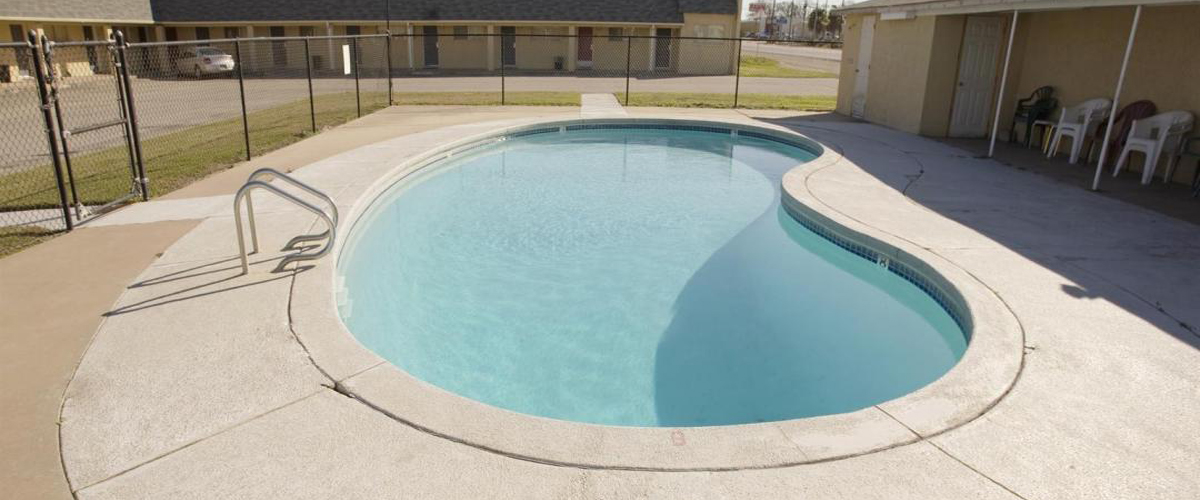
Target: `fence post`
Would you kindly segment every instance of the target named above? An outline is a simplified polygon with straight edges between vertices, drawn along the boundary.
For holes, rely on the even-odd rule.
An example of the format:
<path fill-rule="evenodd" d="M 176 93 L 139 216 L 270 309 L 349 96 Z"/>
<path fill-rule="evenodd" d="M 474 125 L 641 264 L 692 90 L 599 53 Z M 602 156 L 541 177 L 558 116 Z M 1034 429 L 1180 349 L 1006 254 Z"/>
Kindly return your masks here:
<path fill-rule="evenodd" d="M 306 71 L 308 90 L 310 105 L 310 116 L 311 126 L 314 133 L 318 132 L 315 117 L 315 105 L 313 89 L 312 72 L 310 49 L 310 42 L 308 38 L 304 38 L 304 51 L 306 63 Z"/>
<path fill-rule="evenodd" d="M 632 32 L 630 35 L 625 37 L 627 42 L 626 66 L 625 99 L 624 105 L 628 107 L 630 98 L 630 84 L 631 62 L 631 48 Z"/>
<path fill-rule="evenodd" d="M 738 102 L 740 86 L 740 71 L 743 39 L 739 38 L 738 40 L 737 53 L 735 62 L 736 66 L 735 87 L 733 108 L 738 108 Z"/>
<path fill-rule="evenodd" d="M 46 77 L 49 99 L 53 106 L 55 123 L 62 162 L 66 175 L 65 181 L 69 187 L 70 195 L 70 203 L 74 204 L 77 221 L 83 218 L 82 208 L 74 175 L 68 140 L 69 133 L 66 128 L 61 109 L 61 102 L 57 86 L 56 76 L 53 72 L 54 63 L 53 58 L 53 45 L 43 34 L 40 38 L 44 64 L 47 69 Z M 130 164 L 135 169 L 131 146 L 129 144 Z M 120 86 L 120 82 L 118 78 L 117 83 L 118 96 L 123 95 Z M 131 174 L 137 176 L 136 169 Z"/>
<path fill-rule="evenodd" d="M 353 65 L 354 71 L 357 116 L 362 117 L 361 108 L 361 101 L 359 77 L 358 48 L 358 38 L 351 38 L 351 61 Z"/>
<path fill-rule="evenodd" d="M 143 201 L 149 199 L 148 183 L 145 171 L 135 104 L 135 98 L 130 79 L 126 52 L 127 44 L 122 32 L 118 31 L 115 33 L 121 77 L 125 91 L 124 99 L 128 112 L 129 127 L 135 155 L 135 159 L 139 175 L 139 182 L 141 187 Z"/>
<path fill-rule="evenodd" d="M 244 84 L 243 63 L 241 56 L 241 43 L 240 39 L 235 39 L 235 65 L 237 69 L 237 73 L 243 125 L 244 139 L 246 155 L 246 160 L 249 161 L 252 157 L 249 134 Z"/>
<path fill-rule="evenodd" d="M 393 69 L 392 52 L 391 48 L 392 44 L 392 35 L 391 35 L 390 29 L 385 31 L 386 35 L 384 39 L 385 41 L 385 50 L 387 61 L 386 65 L 387 69 L 388 106 L 393 105 Z"/>
<path fill-rule="evenodd" d="M 110 41 L 109 53 L 114 69 L 113 78 L 117 92 L 120 116 L 125 122 L 122 130 L 124 134 L 131 175 L 136 184 L 135 190 L 145 191 L 139 180 L 142 176 L 136 161 L 126 98 L 128 91 L 121 76 L 122 66 L 120 55 L 121 48 L 117 37 L 119 30 L 113 32 Z M 76 218 L 81 220 L 83 216 L 78 197 L 75 193 L 75 183 L 73 177 L 71 160 L 69 154 L 69 145 L 65 136 L 62 140 L 64 158 L 76 205 Z M 58 121 L 62 123 L 61 114 Z"/>
<path fill-rule="evenodd" d="M 51 110 L 51 105 L 46 87 L 46 81 L 44 72 L 50 69 L 44 65 L 36 32 L 31 30 L 28 37 L 29 49 L 33 54 L 34 72 L 36 77 L 40 100 L 40 104 L 47 137 L 49 152 L 51 158 L 60 199 L 60 205 L 65 226 L 68 231 L 73 229 L 73 222 L 70 215 L 70 209 L 67 199 L 66 187 L 64 183 L 58 151 L 57 137 L 54 131 L 54 122 Z"/>

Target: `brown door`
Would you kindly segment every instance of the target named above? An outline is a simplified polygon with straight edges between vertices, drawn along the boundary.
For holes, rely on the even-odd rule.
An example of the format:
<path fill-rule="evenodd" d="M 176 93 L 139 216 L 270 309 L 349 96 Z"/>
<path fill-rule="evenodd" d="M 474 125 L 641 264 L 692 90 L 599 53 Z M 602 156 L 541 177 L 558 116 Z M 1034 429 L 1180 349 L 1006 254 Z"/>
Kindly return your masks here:
<path fill-rule="evenodd" d="M 592 65 L 593 53 L 593 28 L 589 27 L 579 27 L 577 30 L 577 64 L 582 67 L 589 67 Z"/>

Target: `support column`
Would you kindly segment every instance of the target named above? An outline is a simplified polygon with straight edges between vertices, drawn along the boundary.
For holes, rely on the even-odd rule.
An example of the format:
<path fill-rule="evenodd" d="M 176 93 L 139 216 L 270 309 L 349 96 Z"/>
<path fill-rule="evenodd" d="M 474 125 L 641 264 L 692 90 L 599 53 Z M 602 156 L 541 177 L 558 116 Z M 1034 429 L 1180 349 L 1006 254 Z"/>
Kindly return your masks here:
<path fill-rule="evenodd" d="M 495 48 L 495 38 L 494 34 L 495 32 L 494 25 L 489 25 L 486 27 L 487 39 L 487 67 L 488 71 L 493 71 L 496 69 L 495 62 L 496 49 Z"/>
<path fill-rule="evenodd" d="M 169 67 L 172 63 L 168 60 L 167 53 L 167 48 L 163 46 L 159 46 L 152 48 L 153 54 L 149 63 L 150 67 L 157 71 L 174 71 Z M 161 42 L 166 40 L 165 27 L 156 24 L 153 28 L 154 41 Z"/>
<path fill-rule="evenodd" d="M 1143 6 L 1138 5 L 1135 11 L 1117 84 L 1112 101 L 1099 159 L 1097 165 L 1091 189 L 1094 191 L 1098 190 L 1101 176 L 1104 167 L 1110 139 L 1119 102 L 1119 98 L 1122 91 L 1128 64 L 1134 43 Z"/>
<path fill-rule="evenodd" d="M 656 49 L 656 38 L 652 38 L 656 35 L 657 30 L 655 25 L 651 25 L 649 29 L 651 38 L 649 38 L 649 54 L 647 71 L 653 72 L 655 68 L 654 67 L 655 61 L 654 61 Z"/>
<path fill-rule="evenodd" d="M 1005 93 L 1012 49 L 1019 15 L 1019 11 L 1014 10 L 1011 22 L 1009 37 L 1007 45 L 995 112 L 995 116 L 992 128 L 988 154 L 989 159 L 993 156 L 998 132 L 1001 110 L 1005 97 Z"/>
<path fill-rule="evenodd" d="M 577 26 L 568 26 L 568 53 L 566 69 L 569 72 L 573 72 L 576 70 L 578 49 L 577 51 L 578 41 L 576 37 L 577 33 Z M 593 37 L 595 37 L 595 33 L 593 33 Z"/>
<path fill-rule="evenodd" d="M 107 41 L 112 39 L 115 31 L 111 25 L 100 25 L 96 31 L 95 39 L 99 41 Z M 111 69 L 111 58 L 104 55 L 100 54 L 100 49 L 97 49 L 97 70 L 101 73 L 106 73 Z M 129 33 L 124 33 L 125 40 L 128 40 L 130 35 Z"/>
<path fill-rule="evenodd" d="M 339 55 L 340 53 L 337 46 L 338 45 L 334 40 L 330 39 L 326 41 L 327 50 L 326 67 L 327 70 L 333 70 L 339 66 L 335 62 L 340 62 Z M 334 36 L 334 26 L 329 22 L 325 22 L 325 28 L 326 36 Z"/>
<path fill-rule="evenodd" d="M 410 70 L 415 69 L 414 60 L 413 48 L 414 34 L 414 28 L 412 24 L 408 22 L 407 27 L 407 32 L 409 36 L 407 38 L 407 47 L 408 65 Z"/>

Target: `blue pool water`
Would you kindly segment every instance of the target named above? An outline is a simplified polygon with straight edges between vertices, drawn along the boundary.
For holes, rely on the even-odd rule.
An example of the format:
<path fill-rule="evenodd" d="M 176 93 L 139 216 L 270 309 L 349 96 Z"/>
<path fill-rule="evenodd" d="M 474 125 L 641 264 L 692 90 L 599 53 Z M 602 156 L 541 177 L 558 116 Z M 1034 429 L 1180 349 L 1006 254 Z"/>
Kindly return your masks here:
<path fill-rule="evenodd" d="M 701 131 L 625 129 L 567 131 L 512 138 L 433 165 L 385 194 L 356 229 L 340 263 L 348 297 L 340 310 L 346 325 L 363 344 L 416 377 L 454 393 L 509 410 L 557 419 L 626 426 L 701 426 L 772 421 L 852 411 L 901 396 L 935 380 L 955 364 L 967 347 L 965 335 L 945 310 L 926 293 L 882 267 L 846 251 L 798 224 L 780 205 L 780 180 L 786 171 L 814 157 L 808 150 L 774 141 Z"/>

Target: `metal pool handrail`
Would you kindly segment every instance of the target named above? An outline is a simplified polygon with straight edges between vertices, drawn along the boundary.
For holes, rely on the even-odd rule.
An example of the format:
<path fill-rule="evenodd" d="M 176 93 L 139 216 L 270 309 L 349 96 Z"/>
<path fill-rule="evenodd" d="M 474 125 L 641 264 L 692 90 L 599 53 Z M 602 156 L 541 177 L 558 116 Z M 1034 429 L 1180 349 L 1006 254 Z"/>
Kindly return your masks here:
<path fill-rule="evenodd" d="M 339 217 L 337 207 L 333 200 L 326 194 L 279 171 L 269 168 L 259 168 L 248 177 L 248 181 L 278 179 L 285 181 L 325 201 L 329 206 L 334 227 L 339 224 Z M 327 232 L 317 234 L 296 236 L 285 245 L 283 249 L 293 249 L 297 243 L 322 240 L 328 236 Z M 252 202 L 248 196 L 248 207 L 250 207 L 250 218 L 253 223 Z M 252 224 L 252 236 L 254 236 L 254 229 Z M 257 251 L 257 244 L 255 240 L 255 251 Z"/>
<path fill-rule="evenodd" d="M 303 253 L 285 256 L 276 268 L 278 270 L 293 262 L 318 259 L 329 253 L 333 246 L 339 217 L 335 202 L 326 194 L 285 174 L 269 168 L 263 168 L 252 173 L 245 184 L 237 192 L 234 202 L 234 213 L 243 275 L 249 273 L 248 255 L 246 251 L 241 212 L 242 198 L 246 200 L 252 245 L 252 253 L 257 253 L 259 249 L 251 192 L 256 189 L 264 189 L 311 212 L 319 217 L 326 223 L 327 229 L 320 233 L 294 237 L 285 245 L 284 249 L 291 249 L 298 243 L 310 241 L 327 240 L 325 245 L 317 252 L 309 254 Z M 325 201 L 330 207 L 330 213 L 262 180 L 265 178 L 278 178 Z"/>

